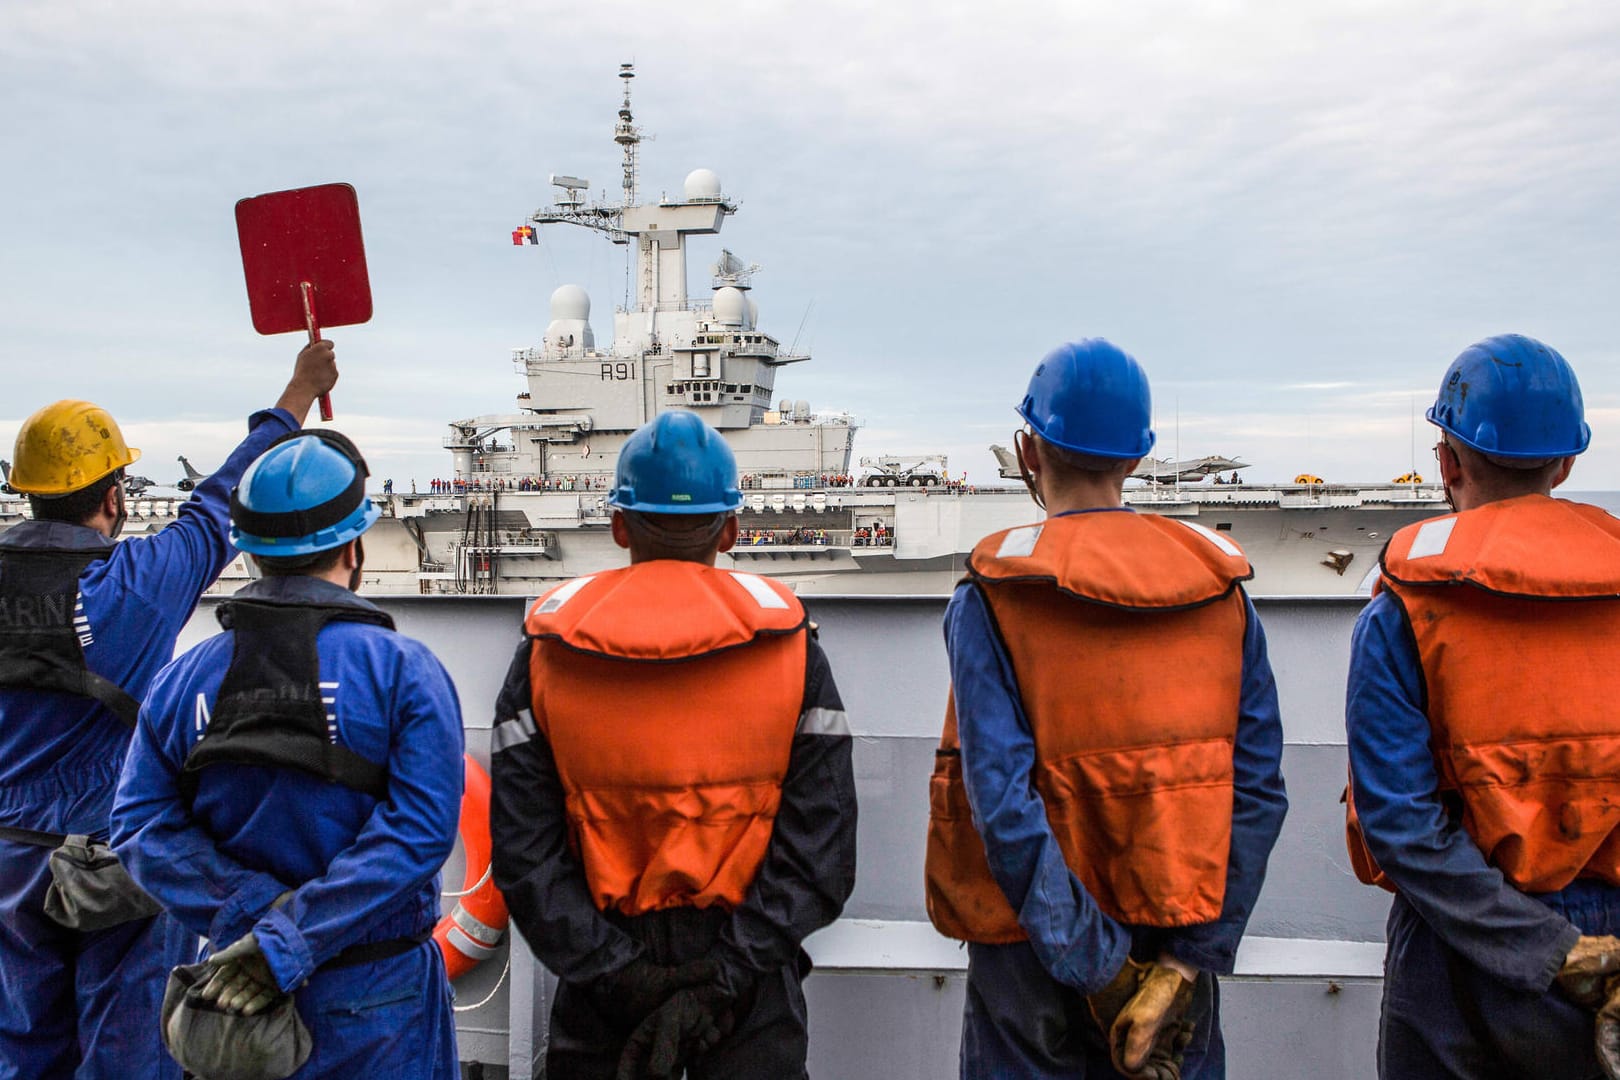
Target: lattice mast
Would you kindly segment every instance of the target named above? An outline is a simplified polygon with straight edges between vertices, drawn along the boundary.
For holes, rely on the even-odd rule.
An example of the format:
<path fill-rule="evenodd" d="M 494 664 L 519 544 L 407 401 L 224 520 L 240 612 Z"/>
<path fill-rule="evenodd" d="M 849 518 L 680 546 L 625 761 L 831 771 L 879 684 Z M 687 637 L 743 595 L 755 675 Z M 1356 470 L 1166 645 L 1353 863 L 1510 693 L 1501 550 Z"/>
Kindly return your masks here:
<path fill-rule="evenodd" d="M 623 148 L 623 171 L 622 184 L 624 196 L 623 206 L 628 208 L 636 205 L 638 182 L 638 147 L 643 138 L 641 129 L 634 124 L 631 106 L 631 81 L 635 76 L 633 63 L 621 63 L 619 76 L 623 83 L 623 98 L 615 128 L 614 140 Z"/>

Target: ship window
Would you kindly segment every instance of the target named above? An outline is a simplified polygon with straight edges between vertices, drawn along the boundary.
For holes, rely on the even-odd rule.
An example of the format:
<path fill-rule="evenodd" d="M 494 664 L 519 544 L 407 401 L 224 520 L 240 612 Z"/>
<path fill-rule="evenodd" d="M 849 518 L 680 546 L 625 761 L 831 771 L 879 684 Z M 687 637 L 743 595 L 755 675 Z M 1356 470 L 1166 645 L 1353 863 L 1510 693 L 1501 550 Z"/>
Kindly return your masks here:
<path fill-rule="evenodd" d="M 1218 522 L 1215 527 L 1217 532 L 1230 532 L 1232 529 L 1232 523 L 1228 522 Z"/>

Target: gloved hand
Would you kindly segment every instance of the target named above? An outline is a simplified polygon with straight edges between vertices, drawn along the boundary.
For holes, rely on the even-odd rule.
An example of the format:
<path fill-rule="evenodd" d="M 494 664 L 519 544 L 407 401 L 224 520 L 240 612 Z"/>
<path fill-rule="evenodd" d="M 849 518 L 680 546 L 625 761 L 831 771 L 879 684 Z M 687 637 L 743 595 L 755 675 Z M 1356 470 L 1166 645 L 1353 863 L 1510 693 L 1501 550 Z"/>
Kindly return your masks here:
<path fill-rule="evenodd" d="M 1148 1078 L 1152 1080 L 1179 1080 L 1182 1057 L 1191 1036 L 1191 1025 L 1183 1022 L 1193 998 L 1194 983 L 1173 968 L 1155 963 L 1143 978 L 1137 992 L 1118 1014 L 1109 1033 L 1109 1044 L 1114 1067 L 1127 1076 Z"/>
<path fill-rule="evenodd" d="M 1610 1080 L 1620 1080 L 1620 974 L 1607 979 L 1604 998 L 1597 1010 L 1595 1021 L 1594 1046 L 1597 1058 L 1605 1076 Z"/>
<path fill-rule="evenodd" d="M 616 1080 L 672 1080 L 681 1073 L 688 1061 L 715 1048 L 735 1027 L 734 997 L 711 982 L 701 987 L 689 987 L 678 990 L 662 1005 L 648 1015 L 630 1036 L 619 1060 Z"/>
<path fill-rule="evenodd" d="M 655 963 L 644 955 L 632 961 L 624 967 L 593 981 L 591 991 L 602 1008 L 630 1028 L 634 1028 L 680 989 L 700 986 L 714 981 L 719 970 L 712 959 L 706 958 L 675 967 Z"/>
<path fill-rule="evenodd" d="M 1104 1036 L 1108 1036 L 1118 1015 L 1135 995 L 1152 966 L 1135 960 L 1127 956 L 1124 964 L 1105 988 L 1086 998 L 1089 1011 Z"/>
<path fill-rule="evenodd" d="M 254 934 L 250 932 L 226 948 L 212 955 L 205 963 L 210 970 L 199 994 L 204 1001 L 213 1002 L 226 1012 L 254 1015 L 273 1003 L 281 991 Z"/>
<path fill-rule="evenodd" d="M 1556 978 L 1556 982 L 1567 996 L 1575 1003 L 1595 1008 L 1605 1003 L 1605 986 L 1611 976 L 1620 974 L 1620 938 L 1606 936 L 1582 936 L 1568 954 Z"/>

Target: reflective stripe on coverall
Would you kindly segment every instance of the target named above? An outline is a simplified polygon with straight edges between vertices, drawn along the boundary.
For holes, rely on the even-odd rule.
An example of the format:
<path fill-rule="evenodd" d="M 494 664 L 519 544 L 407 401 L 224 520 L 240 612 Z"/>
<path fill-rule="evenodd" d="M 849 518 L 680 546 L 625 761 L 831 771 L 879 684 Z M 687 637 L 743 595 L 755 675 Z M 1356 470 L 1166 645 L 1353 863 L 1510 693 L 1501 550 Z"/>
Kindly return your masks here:
<path fill-rule="evenodd" d="M 969 944 L 968 1000 L 964 1012 L 961 1075 L 972 1080 L 1006 1077 L 1112 1078 L 1116 1076 L 1082 998 L 1104 987 L 1130 953 L 1149 960 L 1164 950 L 1204 972 L 1193 1008 L 1197 1023 L 1182 1075 L 1188 1080 L 1225 1076 L 1214 974 L 1230 974 L 1238 945 L 1263 880 L 1266 860 L 1280 830 L 1286 804 L 1280 770 L 1282 735 L 1274 683 L 1260 623 L 1246 597 L 1238 726 L 1233 751 L 1233 809 L 1226 885 L 1220 917 L 1208 923 L 1161 929 L 1121 924 L 1104 913 L 1069 867 L 1048 822 L 1045 806 L 1030 782 L 1037 751 L 1015 675 L 978 586 L 962 584 L 947 607 L 945 632 L 957 709 L 966 789 L 994 876 L 1030 940 L 1006 945 Z M 1132 513 L 1124 508 L 1091 513 Z"/>
<path fill-rule="evenodd" d="M 438 947 L 425 938 L 439 916 L 439 871 L 455 840 L 461 791 L 463 738 L 458 702 L 450 677 L 424 645 L 379 626 L 343 621 L 326 624 L 317 637 L 321 687 L 331 697 L 329 720 L 344 746 L 387 769 L 387 795 L 383 800 L 289 769 L 220 763 L 202 772 L 190 815 L 179 788 L 180 769 L 205 728 L 232 655 L 234 633 L 218 634 L 178 659 L 154 681 L 121 781 L 113 817 L 115 847 L 137 881 L 216 950 L 254 931 L 280 987 L 292 991 L 315 1048 L 296 1078 L 377 1076 L 442 1079 L 458 1075 L 451 996 Z M 237 596 L 274 603 L 372 606 L 341 587 L 307 576 L 254 581 Z M 419 936 L 425 940 L 403 954 L 353 966 L 323 967 L 351 946 Z M 270 905 L 288 889 L 297 890 L 280 909 Z"/>
<path fill-rule="evenodd" d="M 167 915 L 88 933 L 64 930 L 43 916 L 49 851 L 0 839 L 0 1067 L 2 1080 L 71 1076 L 83 1063 L 80 1075 L 178 1077 L 180 1072 L 160 1043 L 157 1015 L 167 971 L 195 958 L 195 938 Z M 0 547 L 107 551 L 109 556 L 88 565 L 79 580 L 88 667 L 140 700 L 158 671 L 172 658 L 176 640 L 201 595 L 235 553 L 228 541 L 228 496 L 244 469 L 276 438 L 298 427 L 290 413 L 273 408 L 252 415 L 249 434 L 214 474 L 202 481 L 172 523 L 154 536 L 115 542 L 90 528 L 48 521 L 22 522 L 0 535 Z M 112 798 L 131 732 L 96 701 L 58 693 L 0 690 L 0 826 L 106 837 Z"/>
<path fill-rule="evenodd" d="M 813 638 L 806 642 L 798 716 L 767 849 L 738 906 L 674 907 L 634 916 L 598 907 L 571 836 L 565 796 L 551 744 L 534 721 L 530 641 L 520 643 L 496 706 L 491 814 L 495 880 L 506 896 L 514 921 L 541 961 L 562 979 L 552 1013 L 548 1068 L 555 1076 L 611 1078 L 629 1030 L 624 1020 L 601 1010 L 588 985 L 644 954 L 665 965 L 713 955 L 727 984 L 755 986 L 734 1032 L 688 1072 L 693 1079 L 792 1080 L 804 1076 L 808 1032 L 801 981 L 810 966 L 800 944 L 807 935 L 837 918 L 854 885 L 856 806 L 848 723 L 824 654 Z M 599 709 L 603 739 L 611 739 L 623 704 L 612 685 L 602 688 Z M 719 715 L 734 715 L 732 688 L 715 684 L 704 697 Z M 646 664 L 653 673 L 666 664 Z"/>

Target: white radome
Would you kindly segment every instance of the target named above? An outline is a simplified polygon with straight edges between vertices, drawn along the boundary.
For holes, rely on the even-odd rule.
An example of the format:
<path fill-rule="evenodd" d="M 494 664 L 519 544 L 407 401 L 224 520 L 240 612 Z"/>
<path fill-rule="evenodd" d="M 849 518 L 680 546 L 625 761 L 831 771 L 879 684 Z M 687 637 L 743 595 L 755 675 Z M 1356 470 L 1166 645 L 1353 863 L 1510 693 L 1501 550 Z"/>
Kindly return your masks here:
<path fill-rule="evenodd" d="M 552 294 L 550 300 L 550 312 L 553 320 L 588 320 L 590 312 L 590 300 L 584 288 L 576 284 L 566 284 L 557 288 Z"/>
<path fill-rule="evenodd" d="M 683 184 L 685 197 L 690 200 L 696 199 L 719 198 L 722 193 L 721 181 L 715 172 L 706 168 L 698 168 L 688 174 Z"/>
<path fill-rule="evenodd" d="M 713 310 L 716 321 L 727 326 L 744 326 L 747 321 L 749 301 L 742 291 L 732 286 L 725 286 L 715 291 L 713 301 Z"/>

